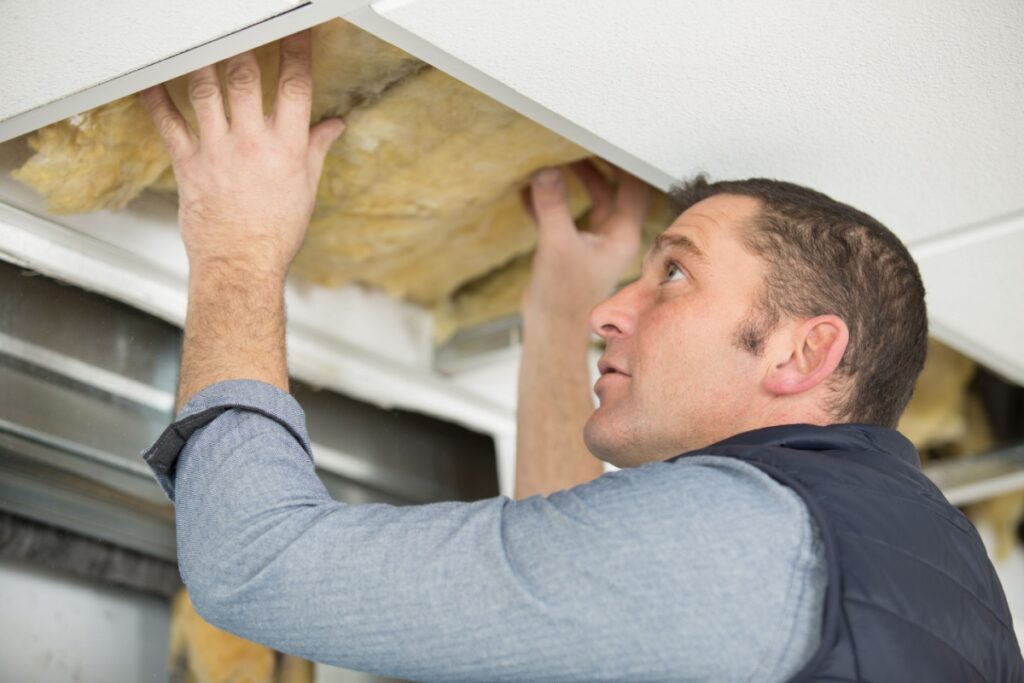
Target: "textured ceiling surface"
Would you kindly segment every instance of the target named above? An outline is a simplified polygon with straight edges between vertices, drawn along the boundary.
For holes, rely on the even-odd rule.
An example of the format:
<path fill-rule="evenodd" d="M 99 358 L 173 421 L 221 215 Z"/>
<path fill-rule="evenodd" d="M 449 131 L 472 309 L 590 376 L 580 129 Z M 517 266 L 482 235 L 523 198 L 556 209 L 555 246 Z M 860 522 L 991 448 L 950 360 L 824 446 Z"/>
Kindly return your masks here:
<path fill-rule="evenodd" d="M 382 0 L 371 5 L 382 17 L 554 113 L 677 179 L 703 169 L 714 179 L 767 176 L 803 183 L 870 213 L 889 226 L 908 244 L 1024 208 L 1024 1 L 990 0 L 820 2 L 816 0 L 650 0 L 630 4 L 613 0 L 521 0 L 489 3 L 485 13 L 476 0 Z"/>
<path fill-rule="evenodd" d="M 63 0 L 0 0 L 0 81 L 4 90 L 0 102 L 0 121 L 102 83 L 133 69 L 137 69 L 294 8 L 296 3 L 291 0 L 221 0 L 202 4 L 201 21 L 197 21 L 199 3 L 184 1 L 169 3 L 162 0 L 104 0 L 100 2 L 67 2 Z M 73 68 L 69 68 L 69 55 L 74 55 Z"/>
<path fill-rule="evenodd" d="M 293 266 L 293 274 L 329 287 L 361 282 L 434 310 L 439 340 L 456 329 L 515 312 L 527 277 L 536 233 L 520 203 L 520 191 L 534 169 L 588 157 L 587 151 L 439 71 L 340 19 L 317 27 L 314 33 L 314 119 L 343 114 L 348 128 L 328 154 L 307 239 Z M 35 155 L 12 176 L 40 191 L 55 214 L 121 208 L 145 189 L 172 191 L 175 183 L 164 148 L 139 100 L 133 94 L 40 130 L 28 138 Z M 264 83 L 265 108 L 271 107 L 278 60 L 276 44 L 258 50 Z M 172 98 L 192 122 L 184 78 L 168 84 Z M 569 186 L 573 213 L 579 217 L 588 208 L 584 193 L 574 180 Z M 668 224 L 663 201 L 654 202 L 649 232 Z"/>

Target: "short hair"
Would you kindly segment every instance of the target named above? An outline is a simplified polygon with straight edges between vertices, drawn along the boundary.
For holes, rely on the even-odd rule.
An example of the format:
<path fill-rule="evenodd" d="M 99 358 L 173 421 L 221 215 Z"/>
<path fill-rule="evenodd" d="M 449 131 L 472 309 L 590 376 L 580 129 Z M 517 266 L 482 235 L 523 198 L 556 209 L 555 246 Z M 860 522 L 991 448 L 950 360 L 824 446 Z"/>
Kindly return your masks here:
<path fill-rule="evenodd" d="M 828 407 L 837 421 L 878 424 L 894 428 L 911 397 L 926 357 L 928 328 L 924 288 L 917 265 L 900 239 L 872 216 L 809 188 L 789 182 L 762 178 L 710 183 L 704 174 L 670 188 L 669 199 L 680 213 L 702 200 L 718 194 L 742 195 L 760 200 L 761 210 L 743 235 L 745 246 L 765 261 L 767 267 L 760 297 L 750 316 L 737 333 L 737 343 L 757 355 L 768 332 L 775 328 L 783 315 L 806 318 L 834 313 L 849 326 L 850 341 L 830 385 L 834 391 Z"/>

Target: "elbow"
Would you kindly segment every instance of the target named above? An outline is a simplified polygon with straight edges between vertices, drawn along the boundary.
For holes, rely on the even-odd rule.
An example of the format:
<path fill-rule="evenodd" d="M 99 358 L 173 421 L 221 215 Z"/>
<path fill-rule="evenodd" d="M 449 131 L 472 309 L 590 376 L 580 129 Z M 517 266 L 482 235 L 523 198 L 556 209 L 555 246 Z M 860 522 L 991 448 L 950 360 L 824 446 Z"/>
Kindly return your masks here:
<path fill-rule="evenodd" d="M 225 631 L 224 625 L 224 616 L 216 602 L 210 599 L 210 594 L 206 591 L 205 587 L 192 582 L 185 585 L 193 610 L 206 622 Z"/>
<path fill-rule="evenodd" d="M 232 610 L 237 607 L 240 594 L 245 591 L 246 580 L 244 565 L 249 561 L 230 540 L 230 536 L 213 533 L 214 525 L 207 525 L 204 533 L 183 533 L 179 526 L 178 547 L 178 568 L 195 610 L 205 621 L 221 629 L 235 633 L 236 629 L 231 627 L 238 617 Z"/>
<path fill-rule="evenodd" d="M 190 554 L 179 553 L 179 571 L 195 612 L 210 624 L 224 630 L 232 630 L 225 626 L 230 617 L 226 607 L 229 603 L 227 596 L 233 590 L 222 576 L 205 562 L 190 559 Z"/>
<path fill-rule="evenodd" d="M 204 621 L 217 628 L 248 640 L 259 642 L 260 635 L 252 631 L 252 624 L 259 621 L 259 615 L 252 612 L 259 607 L 258 601 L 254 601 L 246 595 L 246 587 L 236 586 L 225 580 L 220 580 L 216 577 L 206 577 L 199 579 L 192 577 L 184 582 L 194 610 Z"/>
<path fill-rule="evenodd" d="M 187 534 L 179 524 L 178 562 L 180 574 L 198 614 L 211 624 L 221 629 L 257 642 L 263 642 L 259 634 L 252 631 L 271 620 L 275 611 L 281 609 L 282 592 L 301 574 L 302 542 L 309 528 L 322 514 L 322 505 L 287 506 L 270 514 L 263 513 L 256 518 L 240 518 L 227 525 L 195 524 Z"/>

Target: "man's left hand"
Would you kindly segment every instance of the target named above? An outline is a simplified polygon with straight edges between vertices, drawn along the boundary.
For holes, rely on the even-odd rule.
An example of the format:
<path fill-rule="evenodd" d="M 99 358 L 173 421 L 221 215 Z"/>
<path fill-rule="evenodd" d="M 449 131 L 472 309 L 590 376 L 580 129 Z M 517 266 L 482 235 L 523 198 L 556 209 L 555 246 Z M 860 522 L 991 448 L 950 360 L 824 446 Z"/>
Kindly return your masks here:
<path fill-rule="evenodd" d="M 312 93 L 310 30 L 305 30 L 280 41 L 280 75 L 273 113 L 264 116 L 259 64 L 251 51 L 227 59 L 224 67 L 228 118 L 216 67 L 212 64 L 188 75 L 188 94 L 198 122 L 197 131 L 192 131 L 161 84 L 142 92 L 142 99 L 167 147 L 179 190 L 179 221 L 192 272 L 223 265 L 282 278 L 302 243 L 311 215 L 326 151 L 345 128 L 341 119 L 328 119 L 309 127 Z"/>

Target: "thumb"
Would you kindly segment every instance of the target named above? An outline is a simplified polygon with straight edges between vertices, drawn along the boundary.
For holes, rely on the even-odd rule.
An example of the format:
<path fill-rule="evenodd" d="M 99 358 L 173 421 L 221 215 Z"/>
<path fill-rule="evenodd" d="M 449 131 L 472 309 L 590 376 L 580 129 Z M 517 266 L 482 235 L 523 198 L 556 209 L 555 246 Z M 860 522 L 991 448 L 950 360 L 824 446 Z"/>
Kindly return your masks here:
<path fill-rule="evenodd" d="M 309 138 L 309 160 L 314 171 L 319 172 L 330 147 L 344 131 L 346 127 L 344 121 L 339 118 L 329 118 L 318 123 L 310 129 Z"/>
<path fill-rule="evenodd" d="M 531 180 L 530 195 L 534 214 L 538 223 L 539 237 L 562 235 L 576 232 L 576 226 L 569 207 L 565 176 L 560 168 L 546 168 L 535 173 Z"/>

